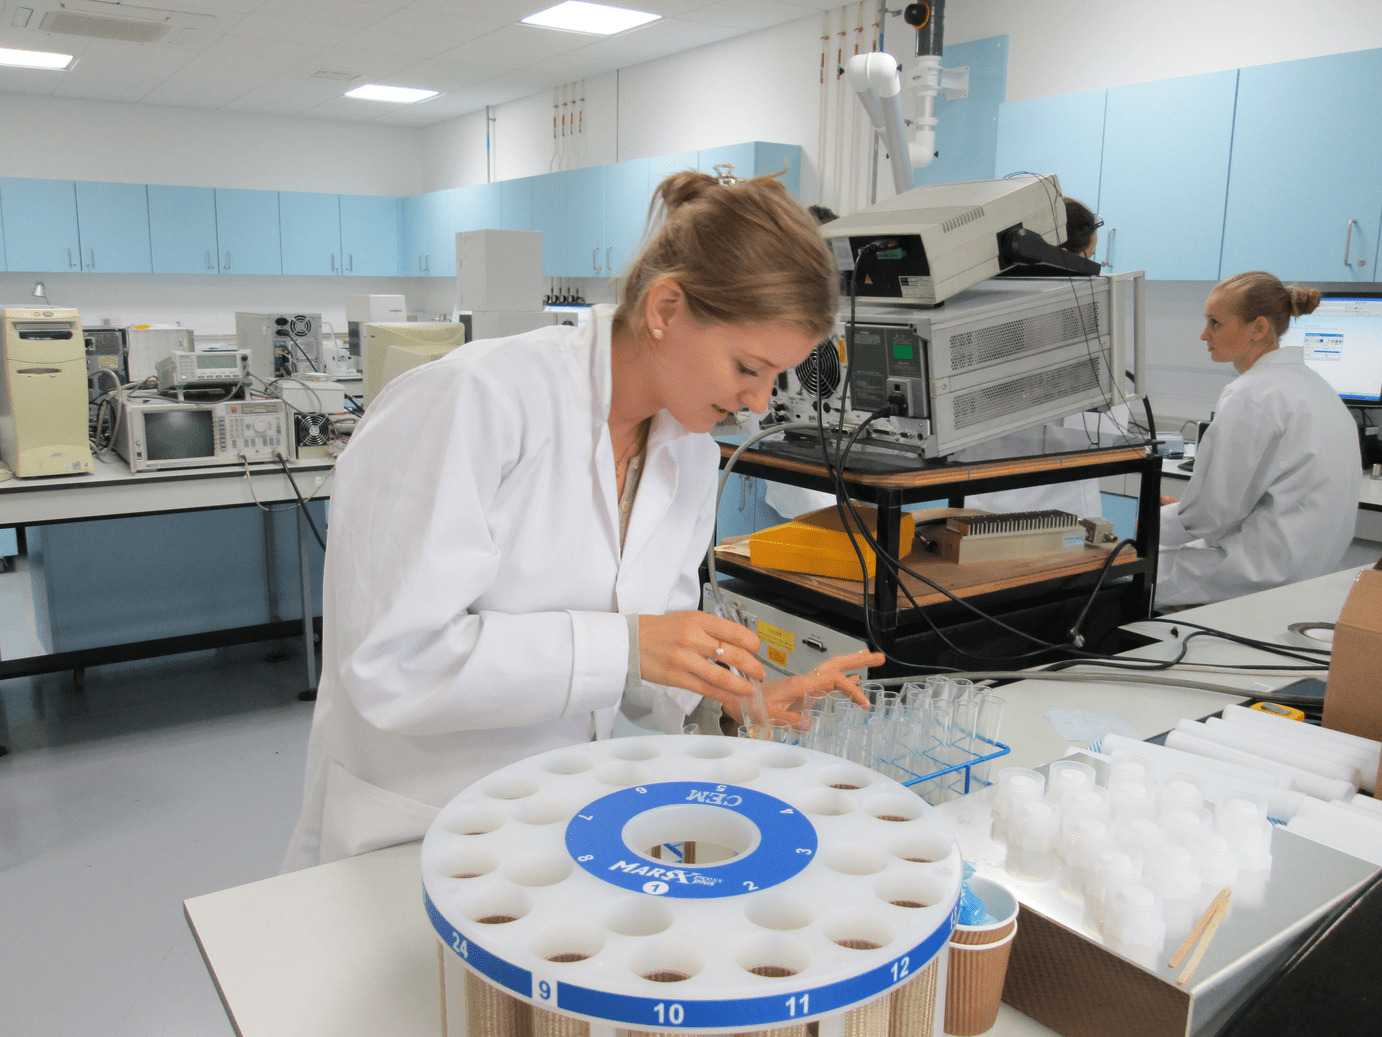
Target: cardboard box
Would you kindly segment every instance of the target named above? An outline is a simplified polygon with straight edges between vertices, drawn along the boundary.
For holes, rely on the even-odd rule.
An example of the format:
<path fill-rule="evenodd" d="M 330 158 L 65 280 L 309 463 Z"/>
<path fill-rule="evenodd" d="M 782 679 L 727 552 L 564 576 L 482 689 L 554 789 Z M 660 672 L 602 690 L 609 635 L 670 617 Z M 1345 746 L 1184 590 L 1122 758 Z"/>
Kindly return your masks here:
<path fill-rule="evenodd" d="M 1323 726 L 1375 740 L 1382 740 L 1382 571 L 1380 562 L 1374 568 L 1361 571 L 1345 602 L 1336 624 L 1323 710 Z"/>
<path fill-rule="evenodd" d="M 990 789 L 943 804 L 938 810 L 957 837 L 963 857 L 979 875 L 1004 885 L 1019 900 L 1019 919 L 1003 993 L 1004 1002 L 1066 1037 L 1204 1037 L 1216 1033 L 1231 1013 L 1259 989 L 1271 971 L 1302 943 L 1317 920 L 1363 885 L 1377 870 L 1375 866 L 1277 827 L 1272 831 L 1273 868 L 1264 883 L 1241 885 L 1224 921 L 1188 986 L 1176 982 L 1182 969 L 1168 966 L 1184 935 L 1168 940 L 1153 968 L 1106 948 L 1102 937 L 1084 928 L 1083 904 L 1061 894 L 1059 878 L 1041 884 L 1014 878 L 1005 871 L 1006 848 L 990 838 Z M 1095 758 L 1077 754 L 1070 758 L 1091 764 L 1103 779 L 1103 764 Z"/>

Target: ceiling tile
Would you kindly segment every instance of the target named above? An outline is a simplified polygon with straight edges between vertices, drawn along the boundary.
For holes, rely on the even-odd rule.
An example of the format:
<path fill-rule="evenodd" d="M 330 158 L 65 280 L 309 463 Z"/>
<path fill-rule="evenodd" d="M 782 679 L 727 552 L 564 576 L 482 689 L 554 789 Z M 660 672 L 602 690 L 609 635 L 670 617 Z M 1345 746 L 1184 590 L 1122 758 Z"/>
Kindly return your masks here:
<path fill-rule="evenodd" d="M 389 55 L 348 48 L 335 47 L 318 53 L 310 61 L 313 67 L 307 71 L 327 70 L 355 72 L 363 76 L 365 81 L 377 81 L 413 64 L 414 60 L 402 55 Z"/>
<path fill-rule="evenodd" d="M 745 31 L 752 31 L 797 20 L 817 12 L 802 5 L 776 2 L 772 0 L 722 0 L 681 16 L 684 20 L 709 23 L 736 28 Z"/>
<path fill-rule="evenodd" d="M 393 10 L 404 6 L 403 0 L 385 5 L 357 0 L 275 0 L 271 12 L 274 16 L 358 29 L 375 24 Z M 261 14 L 271 13 L 267 7 L 260 9 Z"/>
<path fill-rule="evenodd" d="M 446 60 L 462 63 L 474 61 L 491 64 L 497 56 L 507 58 L 505 68 L 514 69 L 590 45 L 602 38 L 585 34 L 571 33 L 522 25 L 508 25 L 493 31 L 473 41 L 447 51 L 440 56 Z"/>
<path fill-rule="evenodd" d="M 64 75 L 62 84 L 54 91 L 54 95 L 72 98 L 132 102 L 137 102 L 171 75 L 166 69 L 142 67 L 125 62 L 112 62 L 88 58 Z"/>
<path fill-rule="evenodd" d="M 229 80 L 221 79 L 197 79 L 173 76 L 154 88 L 141 99 L 143 103 L 179 107 L 217 109 L 245 95 L 255 85 L 242 79 Z"/>
<path fill-rule="evenodd" d="M 387 15 L 372 27 L 381 32 L 429 40 L 438 39 L 448 42 L 453 46 L 473 39 L 508 23 L 505 17 L 491 15 L 487 4 L 467 4 L 459 7 L 461 14 L 446 14 L 406 8 Z"/>
<path fill-rule="evenodd" d="M 355 84 L 316 79 L 304 76 L 295 70 L 260 85 L 240 99 L 248 104 L 261 99 L 273 106 L 273 110 L 281 110 L 285 106 L 300 110 L 340 97 Z"/>
<path fill-rule="evenodd" d="M 357 27 L 332 25 L 319 22 L 280 17 L 276 13 L 272 16 L 250 15 L 239 22 L 230 32 L 230 36 L 259 41 L 278 41 L 298 44 L 315 45 L 317 51 L 337 45 L 358 31 Z"/>
<path fill-rule="evenodd" d="M 8 92 L 35 95 L 50 95 L 55 93 L 66 74 L 52 71 L 22 69 L 9 67 L 0 67 L 0 92 Z"/>
<path fill-rule="evenodd" d="M 439 38 L 425 38 L 383 31 L 372 27 L 343 41 L 341 49 L 361 51 L 381 56 L 406 59 L 404 63 L 409 64 L 443 52 L 455 46 L 455 41 Z"/>
<path fill-rule="evenodd" d="M 283 40 L 265 40 L 249 39 L 236 36 L 225 36 L 213 42 L 198 58 L 198 62 L 244 61 L 298 64 L 313 59 L 328 47 Z"/>

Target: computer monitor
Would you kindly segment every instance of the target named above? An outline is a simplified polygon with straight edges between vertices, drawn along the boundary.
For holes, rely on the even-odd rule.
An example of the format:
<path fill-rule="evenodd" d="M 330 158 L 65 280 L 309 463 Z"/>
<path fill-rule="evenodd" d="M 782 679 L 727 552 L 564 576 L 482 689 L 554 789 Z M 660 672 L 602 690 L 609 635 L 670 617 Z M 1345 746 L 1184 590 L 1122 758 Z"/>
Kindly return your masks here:
<path fill-rule="evenodd" d="M 1324 291 L 1318 308 L 1311 314 L 1295 318 L 1280 341 L 1281 346 L 1302 346 L 1305 365 L 1323 377 L 1347 404 L 1358 406 L 1382 406 L 1382 290 Z"/>
<path fill-rule="evenodd" d="M 363 369 L 363 402 L 367 408 L 384 385 L 405 371 L 445 355 L 466 341 L 465 326 L 458 322 L 380 322 L 364 324 L 361 342 Z"/>

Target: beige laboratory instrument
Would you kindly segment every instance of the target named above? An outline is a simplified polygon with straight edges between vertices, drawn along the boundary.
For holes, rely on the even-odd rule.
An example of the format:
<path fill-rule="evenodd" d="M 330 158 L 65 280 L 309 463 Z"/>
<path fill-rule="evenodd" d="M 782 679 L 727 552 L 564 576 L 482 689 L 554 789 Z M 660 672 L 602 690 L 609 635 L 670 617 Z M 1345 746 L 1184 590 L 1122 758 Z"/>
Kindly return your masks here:
<path fill-rule="evenodd" d="M 88 436 L 87 362 L 81 321 L 76 309 L 42 308 L 5 308 L 0 313 L 0 457 L 19 478 L 90 473 L 93 465 Z"/>

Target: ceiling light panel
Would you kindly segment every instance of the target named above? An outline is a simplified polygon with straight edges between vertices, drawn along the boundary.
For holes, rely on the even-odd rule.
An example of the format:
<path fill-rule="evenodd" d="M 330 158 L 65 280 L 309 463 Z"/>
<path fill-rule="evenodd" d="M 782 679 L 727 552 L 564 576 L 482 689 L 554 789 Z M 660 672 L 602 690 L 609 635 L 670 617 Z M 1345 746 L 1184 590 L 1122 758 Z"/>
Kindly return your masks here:
<path fill-rule="evenodd" d="M 13 67 L 55 70 L 66 70 L 74 64 L 74 55 L 46 52 L 0 48 L 0 65 Z"/>
<path fill-rule="evenodd" d="M 347 92 L 344 96 L 358 99 L 383 101 L 398 103 L 415 103 L 438 95 L 438 91 L 372 84 L 367 84 Z"/>
<path fill-rule="evenodd" d="M 660 15 L 640 11 L 585 2 L 581 0 L 567 0 L 555 6 L 522 19 L 524 24 L 567 31 L 606 36 L 626 31 L 659 19 Z"/>

